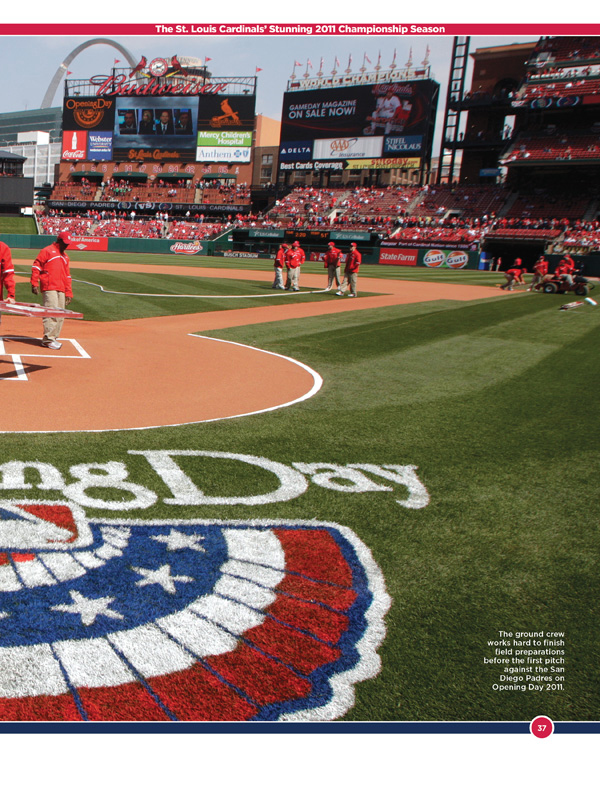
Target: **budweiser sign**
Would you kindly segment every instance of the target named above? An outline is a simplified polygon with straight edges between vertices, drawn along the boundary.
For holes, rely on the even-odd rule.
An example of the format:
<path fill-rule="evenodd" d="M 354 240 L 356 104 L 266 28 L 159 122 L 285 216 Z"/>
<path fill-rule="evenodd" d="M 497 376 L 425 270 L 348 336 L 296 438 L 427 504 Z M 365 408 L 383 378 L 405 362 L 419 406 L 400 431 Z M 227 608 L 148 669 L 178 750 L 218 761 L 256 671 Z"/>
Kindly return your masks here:
<path fill-rule="evenodd" d="M 176 242 L 170 247 L 170 251 L 176 254 L 194 255 L 202 251 L 202 245 L 198 240 L 191 242 Z"/>
<path fill-rule="evenodd" d="M 135 79 L 131 80 L 127 75 L 110 76 L 98 75 L 89 79 L 91 84 L 98 87 L 95 94 L 99 97 L 106 96 L 127 96 L 156 97 L 164 95 L 172 95 L 193 96 L 209 94 L 217 94 L 225 92 L 228 87 L 228 83 L 204 83 L 202 78 L 192 79 L 185 82 L 161 82 L 156 78 L 152 77 L 149 81 L 142 83 Z"/>

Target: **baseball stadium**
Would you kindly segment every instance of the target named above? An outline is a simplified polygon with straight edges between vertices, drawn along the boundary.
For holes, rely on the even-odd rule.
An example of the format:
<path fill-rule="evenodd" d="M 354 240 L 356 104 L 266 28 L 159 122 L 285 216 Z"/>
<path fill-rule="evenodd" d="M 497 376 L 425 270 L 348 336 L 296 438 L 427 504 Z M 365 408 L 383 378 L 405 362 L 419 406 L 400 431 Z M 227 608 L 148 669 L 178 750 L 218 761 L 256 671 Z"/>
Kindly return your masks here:
<path fill-rule="evenodd" d="M 258 69 L 242 76 L 216 75 L 201 57 L 125 50 L 101 75 L 75 76 L 76 48 L 53 77 L 37 117 L 50 127 L 31 131 L 32 113 L 0 115 L 0 238 L 4 244 L 0 374 L 3 387 L 0 484 L 0 722 L 8 724 L 165 723 L 337 723 L 508 723 L 519 733 L 542 715 L 559 730 L 598 720 L 598 533 L 594 515 L 600 311 L 594 298 L 600 271 L 600 38 L 553 37 L 471 50 L 469 37 L 457 37 L 441 84 L 428 62 L 376 65 L 289 78 L 278 121 L 256 112 Z M 32 163 L 53 143 L 59 154 L 43 178 Z M 47 288 L 52 257 L 70 280 L 55 291 Z M 51 108 L 58 87 L 65 87 L 58 109 Z M 50 334 L 48 313 L 61 322 Z M 19 123 L 18 142 L 7 135 Z"/>

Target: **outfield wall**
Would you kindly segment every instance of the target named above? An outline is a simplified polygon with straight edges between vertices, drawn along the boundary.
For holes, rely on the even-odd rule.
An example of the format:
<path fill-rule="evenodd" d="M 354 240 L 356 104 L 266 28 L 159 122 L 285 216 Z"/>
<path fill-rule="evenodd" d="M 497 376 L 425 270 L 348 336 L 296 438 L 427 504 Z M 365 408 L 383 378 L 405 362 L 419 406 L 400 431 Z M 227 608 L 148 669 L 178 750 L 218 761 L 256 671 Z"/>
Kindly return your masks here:
<path fill-rule="evenodd" d="M 75 249 L 80 252 L 109 252 L 195 255 L 214 255 L 214 242 L 194 240 L 178 241 L 166 239 L 154 239 L 86 236 L 76 237 L 71 249 Z M 42 235 L 5 234 L 1 238 L 9 247 L 26 249 L 39 250 L 55 241 L 57 236 Z"/>
<path fill-rule="evenodd" d="M 224 246 L 220 241 L 177 241 L 165 239 L 154 239 L 86 236 L 77 238 L 72 248 L 80 252 L 98 252 L 214 256 L 236 258 L 240 260 L 272 261 L 280 243 L 267 243 L 250 240 L 246 243 L 228 243 Z M 468 269 L 488 269 L 488 260 L 484 252 L 436 247 L 372 247 L 359 245 L 365 264 L 376 264 L 384 266 L 415 266 L 429 268 Z M 17 234 L 5 234 L 0 237 L 9 247 L 38 251 L 55 241 L 56 237 L 51 235 Z M 585 276 L 600 277 L 600 252 L 587 255 L 574 255 L 575 262 L 583 266 Z M 322 245 L 305 245 L 307 260 L 317 261 L 326 248 Z M 550 254 L 548 260 L 552 272 L 563 254 Z"/>

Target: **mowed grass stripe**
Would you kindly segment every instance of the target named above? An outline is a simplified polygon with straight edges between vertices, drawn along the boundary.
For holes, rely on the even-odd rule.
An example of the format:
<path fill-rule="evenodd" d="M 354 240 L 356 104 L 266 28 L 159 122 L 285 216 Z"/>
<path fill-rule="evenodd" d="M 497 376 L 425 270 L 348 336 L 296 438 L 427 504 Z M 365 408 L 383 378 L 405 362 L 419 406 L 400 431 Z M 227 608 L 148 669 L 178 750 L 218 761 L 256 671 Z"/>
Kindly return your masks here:
<path fill-rule="evenodd" d="M 115 321 L 125 319 L 152 317 L 213 311 L 322 301 L 330 299 L 331 295 L 323 292 L 303 290 L 299 292 L 277 292 L 272 289 L 272 282 L 250 281 L 236 279 L 138 273 L 108 272 L 97 270 L 80 270 L 72 268 L 74 300 L 71 308 L 84 314 L 84 319 L 94 321 Z M 27 282 L 17 285 L 17 300 L 24 301 L 32 299 Z M 147 294 L 165 295 L 156 297 L 138 296 Z M 201 295 L 197 297 L 177 297 L 177 295 Z M 102 292 L 98 285 L 92 285 L 97 284 L 110 291 Z"/>
<path fill-rule="evenodd" d="M 597 439 L 590 428 L 598 412 L 598 396 L 592 379 L 599 366 L 598 316 L 591 312 L 570 316 L 523 301 L 484 302 L 462 317 L 462 334 L 455 330 L 457 309 L 427 303 L 428 309 L 384 309 L 345 315 L 338 338 L 337 319 L 306 321 L 312 332 L 300 335 L 297 321 L 229 331 L 230 338 L 271 347 L 302 360 L 314 349 L 311 364 L 324 376 L 324 388 L 310 403 L 256 422 L 252 439 L 273 455 L 272 435 L 299 460 L 341 463 L 415 463 L 431 494 L 431 505 L 419 512 L 403 512 L 385 495 L 337 495 L 321 491 L 322 513 L 356 526 L 384 571 L 394 602 L 387 619 L 388 635 L 382 651 L 385 666 L 380 680 L 358 687 L 359 702 L 348 719 L 528 719 L 544 711 L 559 718 L 596 718 L 599 704 L 589 705 L 591 676 L 599 671 L 592 654 L 597 636 L 589 619 L 598 587 L 597 522 L 590 523 L 590 504 L 596 495 Z M 483 657 L 490 654 L 486 642 L 506 628 L 524 630 L 565 626 L 569 632 L 568 682 L 562 694 L 502 693 L 490 689 L 499 671 L 483 665 Z M 386 337 L 380 357 L 364 358 L 361 351 L 375 352 Z M 439 337 L 427 329 L 438 327 L 456 336 Z M 482 306 L 488 323 L 482 326 Z"/>

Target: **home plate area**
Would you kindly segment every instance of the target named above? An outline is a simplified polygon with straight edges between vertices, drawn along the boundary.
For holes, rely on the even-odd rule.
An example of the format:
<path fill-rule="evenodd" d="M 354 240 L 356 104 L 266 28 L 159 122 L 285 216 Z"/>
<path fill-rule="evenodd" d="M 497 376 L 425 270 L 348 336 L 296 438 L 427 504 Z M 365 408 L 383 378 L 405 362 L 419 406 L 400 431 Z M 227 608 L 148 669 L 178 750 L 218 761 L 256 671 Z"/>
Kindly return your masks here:
<path fill-rule="evenodd" d="M 32 362 L 38 358 L 49 359 L 90 359 L 89 355 L 76 339 L 59 339 L 63 347 L 58 351 L 51 351 L 44 347 L 39 339 L 23 336 L 6 336 L 0 338 L 0 380 L 13 380 L 25 381 L 29 380 L 28 374 L 44 368 L 43 365 L 37 365 Z"/>
<path fill-rule="evenodd" d="M 10 399 L 0 407 L 0 432 L 60 432 L 135 429 L 194 423 L 260 412 L 301 400 L 318 389 L 320 379 L 310 368 L 283 356 L 249 347 L 193 334 L 201 326 L 201 315 L 183 315 L 176 318 L 129 320 L 107 323 L 69 320 L 59 341 L 64 345 L 60 350 L 53 351 L 41 346 L 40 321 L 17 317 L 0 341 L 0 377 L 10 389 Z M 52 397 L 52 414 L 32 415 L 31 410 Z"/>

